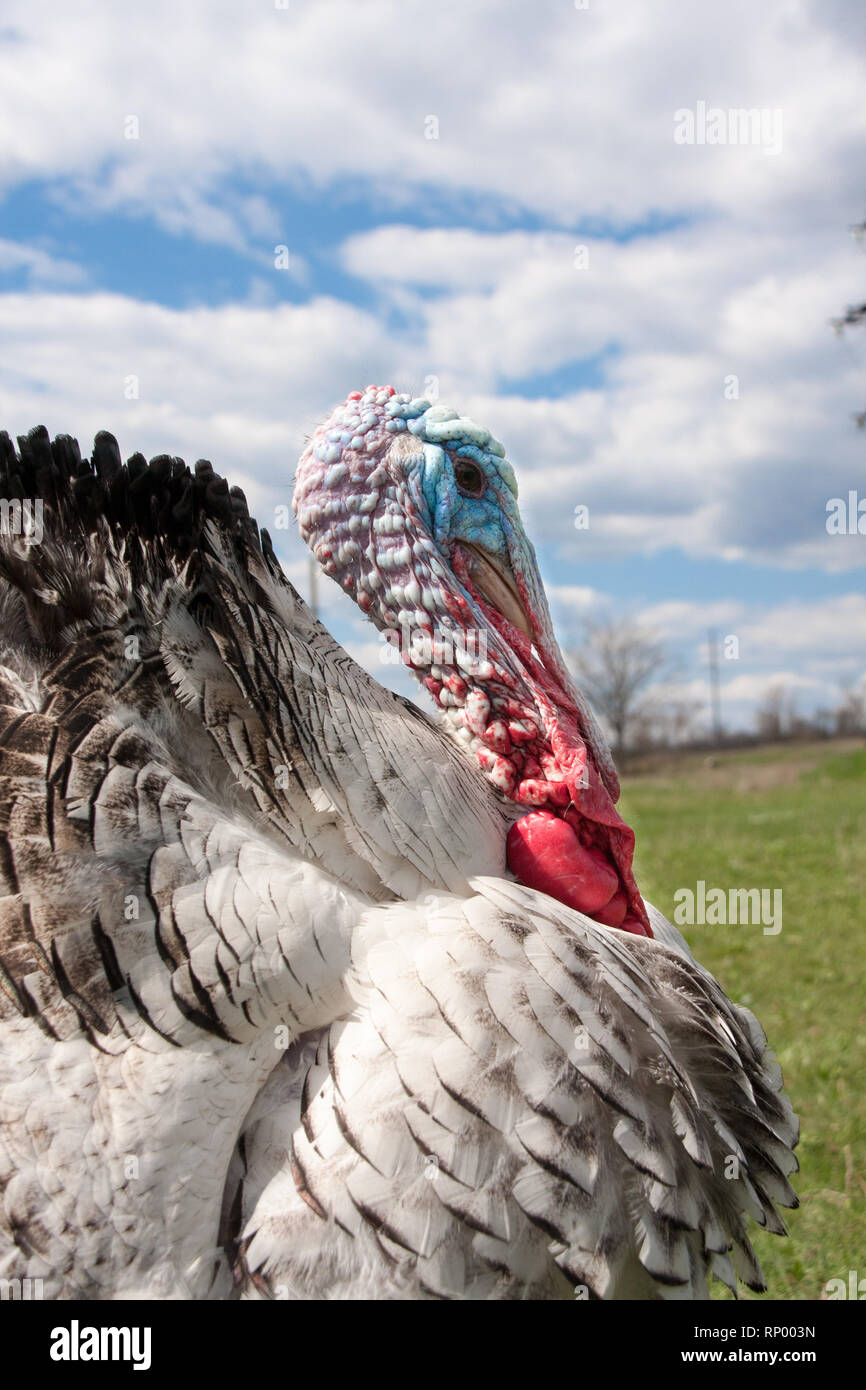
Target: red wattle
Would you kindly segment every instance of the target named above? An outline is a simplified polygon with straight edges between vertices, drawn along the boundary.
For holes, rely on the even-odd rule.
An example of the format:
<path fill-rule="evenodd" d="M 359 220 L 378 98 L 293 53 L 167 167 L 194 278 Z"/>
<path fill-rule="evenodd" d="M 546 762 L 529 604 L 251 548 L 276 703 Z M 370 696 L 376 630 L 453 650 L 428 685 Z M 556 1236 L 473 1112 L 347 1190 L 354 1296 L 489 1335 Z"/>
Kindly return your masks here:
<path fill-rule="evenodd" d="M 624 890 L 619 888 L 607 904 L 594 914 L 595 919 L 604 925 L 612 927 L 621 927 L 627 914 L 628 902 Z"/>
<path fill-rule="evenodd" d="M 507 860 L 509 868 L 525 886 L 539 890 L 588 915 L 595 915 L 615 898 L 619 885 L 617 874 L 601 852 L 581 845 L 572 827 L 560 818 L 547 811 L 537 811 L 526 816 L 512 825 L 507 838 Z"/>
<path fill-rule="evenodd" d="M 652 937 L 652 933 L 648 926 L 643 923 L 634 913 L 629 913 L 620 924 L 620 929 L 624 930 L 633 934 L 646 937 Z"/>

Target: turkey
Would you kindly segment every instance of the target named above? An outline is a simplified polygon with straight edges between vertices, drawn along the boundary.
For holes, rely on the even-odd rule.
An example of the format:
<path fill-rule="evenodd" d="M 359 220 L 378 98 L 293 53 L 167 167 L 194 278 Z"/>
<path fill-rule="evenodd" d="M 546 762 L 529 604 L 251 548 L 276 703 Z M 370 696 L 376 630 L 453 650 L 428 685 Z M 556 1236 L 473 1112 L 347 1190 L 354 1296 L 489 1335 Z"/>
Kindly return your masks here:
<path fill-rule="evenodd" d="M 0 437 L 0 780 L 0 1190 L 0 1279 L 41 1280 L 46 1299 L 703 1299 L 711 1278 L 763 1288 L 748 1223 L 784 1234 L 777 1206 L 794 1206 L 796 1122 L 760 1026 L 694 960 L 679 933 L 641 897 L 632 871 L 633 833 L 616 812 L 617 780 L 603 737 L 562 662 L 505 450 L 486 430 L 446 407 L 373 386 L 352 394 L 311 437 L 298 465 L 294 505 L 302 537 L 435 700 L 436 719 L 375 683 L 334 641 L 283 576 L 268 535 L 209 463 L 120 455 L 113 436 L 99 434 L 89 461 L 69 436 Z"/>

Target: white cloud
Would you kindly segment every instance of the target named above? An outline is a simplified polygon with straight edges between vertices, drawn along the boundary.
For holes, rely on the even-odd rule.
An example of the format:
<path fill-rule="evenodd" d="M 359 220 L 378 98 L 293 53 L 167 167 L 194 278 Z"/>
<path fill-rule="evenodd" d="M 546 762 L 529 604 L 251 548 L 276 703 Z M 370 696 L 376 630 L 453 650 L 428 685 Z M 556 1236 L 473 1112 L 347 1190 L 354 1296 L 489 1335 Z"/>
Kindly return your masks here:
<path fill-rule="evenodd" d="M 705 658 L 708 629 L 713 629 L 719 639 L 736 638 L 734 659 L 722 661 L 723 669 L 732 670 L 746 667 L 777 675 L 783 666 L 798 666 L 803 681 L 831 669 L 850 658 L 857 669 L 866 669 L 866 593 L 851 592 L 819 599 L 801 599 L 772 604 L 734 600 L 693 601 L 687 600 L 669 601 L 640 607 L 635 614 L 641 622 L 671 642 L 695 644 Z"/>
<path fill-rule="evenodd" d="M 716 629 L 726 634 L 734 630 L 739 631 L 746 607 L 740 601 L 718 600 L 699 603 L 687 600 L 672 600 L 650 605 L 641 609 L 639 618 L 647 628 L 672 638 L 705 641 L 708 629 Z"/>
<path fill-rule="evenodd" d="M 860 211 L 859 161 L 850 154 L 865 128 L 862 52 L 847 39 L 856 11 L 780 0 L 759 15 L 743 0 L 715 11 L 660 0 L 649 17 L 641 0 L 585 12 L 553 0 L 504 16 L 496 4 L 424 7 L 369 0 L 361 10 L 340 0 L 275 9 L 255 3 L 139 7 L 90 3 L 50 13 L 12 0 L 0 60 L 10 116 L 0 128 L 0 180 L 47 179 L 68 198 L 152 215 L 172 230 L 231 244 L 260 264 L 246 304 L 186 314 L 100 295 L 73 303 L 10 301 L 14 405 L 41 414 L 45 397 L 116 414 L 115 384 L 134 372 L 143 383 L 135 427 L 164 449 L 259 448 L 270 471 L 280 423 L 288 435 L 365 377 L 420 387 L 427 377 L 490 424 L 518 465 L 526 514 L 537 538 L 557 544 L 565 561 L 673 548 L 690 554 L 843 570 L 861 565 L 859 538 L 826 535 L 825 506 L 862 479 L 861 442 L 849 416 L 866 403 L 866 360 L 833 339 L 826 320 L 859 291 L 863 270 L 843 230 Z M 323 297 L 301 306 L 272 305 L 266 266 L 276 237 L 292 239 L 268 199 L 273 180 L 330 198 L 361 189 L 424 208 L 422 184 L 464 195 L 493 195 L 573 226 L 607 217 L 633 224 L 651 212 L 703 211 L 694 224 L 621 244 L 574 231 L 484 233 L 460 228 L 385 225 L 345 241 L 341 262 L 382 296 L 375 314 Z M 778 157 L 750 147 L 676 146 L 672 111 L 698 102 L 783 109 L 785 141 Z M 606 355 L 601 384 L 550 399 L 524 399 L 521 381 Z M 6 251 L 37 278 L 66 273 L 46 252 Z M 570 520 L 578 503 L 590 507 L 591 528 L 577 537 Z M 409 326 L 384 333 L 385 310 L 397 308 Z M 424 119 L 439 114 L 439 140 L 424 139 Z M 575 244 L 589 248 L 589 268 L 575 268 Z M 221 413 L 209 420 L 218 381 Z M 723 395 L 734 377 L 738 399 Z"/>
<path fill-rule="evenodd" d="M 610 602 L 609 597 L 588 586 L 549 584 L 547 588 L 547 594 L 553 613 L 561 612 L 582 617 L 592 617 L 599 616 L 599 610 L 604 610 Z"/>
<path fill-rule="evenodd" d="M 834 339 L 826 320 L 862 294 L 864 266 L 844 229 L 864 214 L 860 157 L 866 125 L 863 11 L 843 0 L 735 0 L 723 7 L 635 0 L 578 11 L 565 0 L 505 9 L 493 0 L 430 6 L 389 0 L 294 0 L 285 11 L 260 0 L 161 0 L 48 8 L 8 0 L 0 49 L 0 187 L 37 183 L 70 209 L 150 217 L 169 232 L 231 247 L 249 262 L 247 301 L 183 311 L 87 288 L 87 273 L 54 244 L 0 241 L 0 270 L 26 275 L 31 292 L 3 295 L 1 423 L 16 433 L 39 421 L 87 440 L 99 427 L 115 430 L 124 450 L 205 455 L 244 487 L 263 525 L 287 496 L 304 435 L 345 392 L 375 379 L 413 390 L 435 375 L 443 394 L 493 428 L 518 468 L 526 529 L 556 564 L 555 611 L 558 623 L 618 608 L 604 591 L 603 561 L 632 556 L 639 604 L 641 558 L 672 549 L 691 557 L 845 571 L 863 568 L 863 537 L 826 535 L 826 499 L 866 485 L 853 411 L 866 406 L 866 341 Z M 686 642 L 701 643 L 706 624 L 737 630 L 751 665 L 729 680 L 731 700 L 786 672 L 806 690 L 862 675 L 864 620 L 858 594 L 811 604 L 665 603 L 646 610 Z M 273 245 L 288 243 L 297 282 L 315 286 L 315 261 L 298 258 L 281 206 L 297 190 L 338 210 L 343 196 L 377 205 L 381 226 L 321 251 L 364 284 L 366 309 L 316 292 L 302 305 L 274 303 Z M 673 112 L 696 103 L 782 111 L 783 149 L 674 144 Z M 322 608 L 359 653 L 373 651 L 348 602 L 322 580 Z M 303 591 L 306 560 L 295 532 L 273 536 Z M 632 228 L 657 217 L 674 228 L 617 243 L 601 234 L 608 225 Z M 461 208 L 485 231 L 401 221 L 460 221 Z M 500 230 L 525 213 L 545 231 Z M 589 530 L 573 527 L 575 505 L 589 506 Z M 438 140 L 424 138 L 429 116 L 439 119 Z M 579 269 L 575 247 L 588 247 L 588 267 Z"/>
<path fill-rule="evenodd" d="M 772 607 L 759 617 L 748 618 L 738 630 L 741 653 L 745 647 L 759 659 L 770 660 L 793 656 L 811 658 L 813 653 L 819 653 L 822 659 L 853 657 L 861 668 L 866 664 L 866 594 L 854 592 L 820 600 L 791 602 Z"/>
<path fill-rule="evenodd" d="M 215 189 L 238 169 L 318 188 L 372 179 L 386 198 L 428 185 L 531 208 L 563 224 L 597 216 L 626 221 L 664 209 L 747 204 L 754 217 L 796 208 L 815 225 L 822 213 L 838 220 L 861 194 L 857 149 L 866 130 L 866 114 L 856 95 L 864 86 L 863 49 L 849 39 L 853 13 L 840 6 L 782 0 L 756 10 L 750 0 L 697 9 L 681 0 L 633 1 L 581 11 L 559 0 L 504 10 L 495 0 L 444 0 L 436 7 L 393 0 L 296 0 L 284 9 L 247 0 L 155 0 L 147 6 L 85 0 L 73 7 L 34 7 L 25 0 L 7 0 L 2 80 L 8 115 L 0 127 L 3 181 L 10 187 L 27 174 L 75 181 L 106 202 L 140 207 L 206 237 L 248 235 L 263 222 L 262 208 L 222 207 L 224 225 L 217 228 Z M 680 146 L 673 143 L 674 111 L 701 101 L 726 108 L 781 108 L 784 126 L 783 151 L 774 157 L 754 146 Z M 125 119 L 139 119 L 139 140 L 124 139 Z M 439 119 L 438 139 L 424 138 L 429 116 Z"/>
<path fill-rule="evenodd" d="M 371 315 L 331 298 L 317 297 L 304 304 L 269 307 L 234 305 L 177 310 L 108 293 L 74 295 L 21 293 L 1 296 L 4 330 L 0 344 L 0 359 L 7 384 L 2 403 L 6 426 L 18 431 L 37 423 L 86 436 L 107 427 L 141 451 L 206 453 L 288 490 L 304 434 L 337 401 L 358 384 L 358 361 L 365 358 L 384 369 L 393 367 L 393 354 L 383 329 Z"/>
<path fill-rule="evenodd" d="M 780 668 L 766 673 L 742 673 L 721 681 L 720 692 L 727 727 L 746 728 L 757 704 L 776 690 L 784 690 L 788 695 L 809 697 L 805 701 L 810 707 L 831 701 L 838 693 L 836 686 L 804 675 L 796 670 Z M 707 678 L 697 677 L 689 681 L 669 682 L 652 687 L 652 691 L 667 701 L 689 703 L 702 708 L 705 716 L 709 714 L 709 691 Z"/>
<path fill-rule="evenodd" d="M 581 557 L 676 548 L 691 554 L 842 570 L 863 564 L 857 538 L 827 536 L 826 499 L 844 494 L 862 478 L 862 443 L 850 416 L 866 389 L 866 375 L 829 330 L 829 307 L 844 303 L 863 271 L 840 228 L 818 240 L 700 224 L 660 237 L 641 237 L 624 244 L 588 239 L 589 269 L 574 269 L 573 238 L 390 227 L 349 239 L 345 262 L 377 284 L 383 296 L 411 317 L 406 356 L 439 381 L 442 396 L 454 395 L 503 440 L 519 470 L 522 498 L 536 532 L 576 556 L 572 515 L 577 504 L 589 506 L 591 525 L 579 538 Z M 602 385 L 551 398 L 526 399 L 514 382 L 611 351 Z M 430 297 L 419 282 L 439 272 L 444 292 Z"/>
<path fill-rule="evenodd" d="M 69 260 L 56 256 L 42 248 L 0 238 L 0 273 L 13 273 L 20 270 L 25 272 L 30 286 L 39 287 L 47 285 L 74 286 L 86 283 L 88 277 L 83 267 Z"/>
<path fill-rule="evenodd" d="M 108 429 L 117 436 L 122 453 L 182 455 L 191 463 L 203 456 L 245 491 L 253 515 L 270 530 L 282 558 L 306 566 L 306 553 L 293 522 L 289 530 L 275 530 L 275 509 L 290 502 L 296 463 L 308 432 L 350 390 L 367 383 L 358 373 L 358 360 L 365 359 L 382 378 L 394 368 L 393 350 L 377 320 L 350 305 L 319 297 L 305 304 L 262 307 L 239 305 L 178 310 L 113 294 L 14 293 L 0 296 L 0 315 L 5 326 L 0 341 L 0 425 L 14 436 L 44 423 L 51 433 L 72 433 L 87 451 L 97 430 Z M 324 601 L 329 589 L 338 589 L 323 579 L 319 587 Z"/>

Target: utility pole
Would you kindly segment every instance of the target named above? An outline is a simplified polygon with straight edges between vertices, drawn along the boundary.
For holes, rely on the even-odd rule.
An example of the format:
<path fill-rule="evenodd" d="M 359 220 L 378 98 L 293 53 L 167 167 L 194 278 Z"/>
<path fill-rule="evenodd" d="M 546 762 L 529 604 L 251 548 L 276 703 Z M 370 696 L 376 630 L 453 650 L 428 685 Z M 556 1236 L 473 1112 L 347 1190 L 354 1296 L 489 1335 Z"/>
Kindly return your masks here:
<path fill-rule="evenodd" d="M 722 741 L 721 707 L 720 686 L 720 674 L 717 635 L 714 629 L 708 629 L 709 673 L 713 739 L 716 745 L 720 745 Z"/>
<path fill-rule="evenodd" d="M 317 562 L 313 555 L 309 555 L 309 605 L 314 617 L 318 618 L 318 598 L 317 589 L 318 567 Z"/>

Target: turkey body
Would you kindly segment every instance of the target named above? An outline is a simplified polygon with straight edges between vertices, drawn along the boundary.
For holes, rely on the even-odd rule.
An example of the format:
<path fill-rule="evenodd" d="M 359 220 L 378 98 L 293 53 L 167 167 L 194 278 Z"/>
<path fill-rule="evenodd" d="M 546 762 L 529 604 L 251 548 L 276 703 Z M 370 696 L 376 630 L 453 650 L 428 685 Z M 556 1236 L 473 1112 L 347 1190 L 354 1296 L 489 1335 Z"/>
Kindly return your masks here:
<path fill-rule="evenodd" d="M 92 460 L 81 461 L 74 441 L 36 430 L 0 457 L 0 496 L 42 501 L 41 536 L 0 536 L 0 1278 L 41 1278 L 46 1298 L 574 1298 L 706 1297 L 708 1277 L 763 1284 L 746 1232 L 749 1221 L 783 1232 L 775 1204 L 791 1205 L 796 1123 L 759 1025 L 696 964 L 675 929 L 649 908 L 654 940 L 618 932 L 510 879 L 505 862 L 506 835 L 518 812 L 426 715 L 373 682 L 326 633 L 290 585 L 242 502 L 204 463 L 192 474 L 176 459 L 122 461 L 111 436 L 98 436 Z"/>

